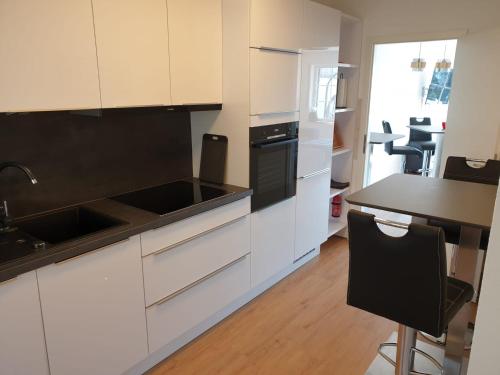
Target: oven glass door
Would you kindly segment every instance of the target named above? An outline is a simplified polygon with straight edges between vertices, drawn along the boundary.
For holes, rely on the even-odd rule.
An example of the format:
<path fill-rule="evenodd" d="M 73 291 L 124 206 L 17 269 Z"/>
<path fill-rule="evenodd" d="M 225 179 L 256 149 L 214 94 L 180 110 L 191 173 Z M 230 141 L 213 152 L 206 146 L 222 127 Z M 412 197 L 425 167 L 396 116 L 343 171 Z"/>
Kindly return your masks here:
<path fill-rule="evenodd" d="M 287 140 L 264 144 L 255 144 L 251 146 L 251 169 L 250 173 L 251 187 L 253 190 L 252 202 L 251 207 L 253 211 L 269 206 L 293 196 L 296 194 L 297 149 L 297 139 L 289 139 Z"/>

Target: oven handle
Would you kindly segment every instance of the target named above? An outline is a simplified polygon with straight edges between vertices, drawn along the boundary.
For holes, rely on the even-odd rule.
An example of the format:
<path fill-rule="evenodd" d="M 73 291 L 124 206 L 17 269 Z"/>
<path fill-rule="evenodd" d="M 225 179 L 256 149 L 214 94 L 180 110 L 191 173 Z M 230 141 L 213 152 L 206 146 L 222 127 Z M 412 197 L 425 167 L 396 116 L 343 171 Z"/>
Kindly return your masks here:
<path fill-rule="evenodd" d="M 287 144 L 298 143 L 298 138 L 293 138 L 295 139 L 290 139 L 282 141 L 273 142 L 261 144 L 255 144 L 251 146 L 253 147 L 262 149 L 264 148 L 268 148 L 272 147 L 285 145 Z"/>

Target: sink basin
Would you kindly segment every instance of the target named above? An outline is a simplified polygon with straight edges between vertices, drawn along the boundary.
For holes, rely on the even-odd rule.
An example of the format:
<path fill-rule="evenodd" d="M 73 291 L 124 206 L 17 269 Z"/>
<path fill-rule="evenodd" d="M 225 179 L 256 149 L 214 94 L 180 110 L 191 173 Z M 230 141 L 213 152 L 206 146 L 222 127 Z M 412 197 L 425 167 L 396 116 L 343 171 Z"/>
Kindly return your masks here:
<path fill-rule="evenodd" d="M 67 209 L 29 219 L 24 220 L 14 223 L 15 227 L 31 236 L 50 244 L 57 244 L 92 234 L 121 225 L 126 224 L 125 222 L 83 207 L 76 207 Z"/>

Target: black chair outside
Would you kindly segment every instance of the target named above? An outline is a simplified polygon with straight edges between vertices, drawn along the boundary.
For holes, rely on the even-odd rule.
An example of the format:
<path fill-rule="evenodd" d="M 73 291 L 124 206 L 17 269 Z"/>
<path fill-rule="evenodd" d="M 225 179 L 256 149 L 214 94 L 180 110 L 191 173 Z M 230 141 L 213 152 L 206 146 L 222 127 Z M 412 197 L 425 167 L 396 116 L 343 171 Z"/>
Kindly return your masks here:
<path fill-rule="evenodd" d="M 406 157 L 406 163 L 409 168 L 414 169 L 423 170 L 423 174 L 427 175 L 430 170 L 431 155 L 435 155 L 436 143 L 432 141 L 432 134 L 410 129 L 410 133 L 408 146 L 417 148 L 423 152 L 424 156 L 422 159 L 411 155 Z M 416 117 L 410 117 L 410 125 L 431 126 L 431 118 L 427 117 L 420 119 Z"/>
<path fill-rule="evenodd" d="M 468 165 L 467 158 L 463 157 L 450 156 L 447 160 L 443 178 L 448 179 L 470 182 L 480 183 L 492 185 L 498 185 L 500 176 L 500 160 L 475 161 L 476 163 L 485 165 L 481 168 L 475 168 Z M 429 220 L 430 225 L 442 227 L 445 232 L 445 238 L 447 243 L 458 245 L 460 238 L 460 225 L 434 220 Z M 481 236 L 480 245 L 480 249 L 487 250 L 490 234 L 490 230 L 483 230 Z"/>
<path fill-rule="evenodd" d="M 373 215 L 351 209 L 348 214 L 349 246 L 350 253 L 347 304 L 399 323 L 398 342 L 381 344 L 379 350 L 380 355 L 395 366 L 397 375 L 415 374 L 414 363 L 415 354 L 423 355 L 443 372 L 443 367 L 432 357 L 416 348 L 416 339 L 417 331 L 422 331 L 433 336 L 441 336 L 448 324 L 462 307 L 472 298 L 473 290 L 471 284 L 446 276 L 446 257 L 444 233 L 441 228 L 418 224 L 407 225 L 378 219 Z M 409 229 L 403 237 L 392 237 L 385 234 L 379 229 L 377 223 Z M 387 346 L 397 346 L 396 362 L 390 358 L 383 350 Z"/>
<path fill-rule="evenodd" d="M 403 156 L 413 155 L 423 158 L 423 152 L 420 150 L 418 148 L 406 145 L 407 146 L 394 146 L 393 142 L 385 143 L 385 150 L 388 155 L 405 155 Z M 388 134 L 392 134 L 392 130 L 389 122 L 385 121 L 382 121 L 382 125 L 383 127 L 384 133 Z M 404 164 L 403 169 L 405 173 L 411 173 L 416 171 L 407 168 L 406 163 L 406 159 Z"/>
<path fill-rule="evenodd" d="M 434 155 L 436 147 L 436 143 L 432 141 L 432 134 L 422 132 L 416 130 L 410 129 L 409 144 L 414 147 L 420 148 L 425 151 L 430 150 Z M 414 117 L 410 117 L 410 125 L 414 125 L 431 126 L 431 120 L 428 116 L 421 119 Z"/>

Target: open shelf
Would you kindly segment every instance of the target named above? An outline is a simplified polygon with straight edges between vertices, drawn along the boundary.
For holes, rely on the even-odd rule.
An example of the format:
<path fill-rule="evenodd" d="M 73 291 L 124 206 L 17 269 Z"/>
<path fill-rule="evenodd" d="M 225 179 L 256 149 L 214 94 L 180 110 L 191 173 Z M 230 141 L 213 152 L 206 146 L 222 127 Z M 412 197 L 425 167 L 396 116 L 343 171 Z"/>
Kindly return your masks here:
<path fill-rule="evenodd" d="M 330 217 L 328 225 L 328 237 L 330 237 L 336 234 L 341 231 L 347 227 L 347 223 L 341 220 L 343 219 L 339 218 L 334 218 Z"/>
<path fill-rule="evenodd" d="M 358 68 L 359 66 L 355 64 L 345 63 L 338 63 L 338 67 L 341 68 Z"/>
<path fill-rule="evenodd" d="M 335 149 L 333 150 L 332 155 L 333 157 L 338 156 L 349 153 L 352 151 L 350 148 L 341 147 L 343 148 Z"/>
<path fill-rule="evenodd" d="M 355 108 L 349 107 L 347 108 L 337 108 L 335 111 L 335 113 L 341 113 L 350 112 L 354 112 L 355 110 Z"/>
<path fill-rule="evenodd" d="M 349 190 L 349 187 L 342 189 L 335 189 L 331 188 L 330 191 L 330 199 L 336 196 L 344 193 Z"/>

